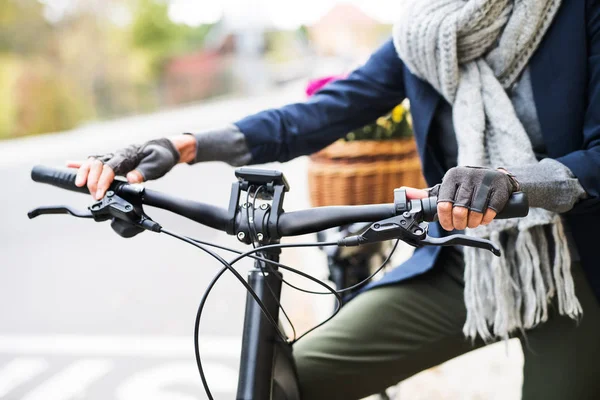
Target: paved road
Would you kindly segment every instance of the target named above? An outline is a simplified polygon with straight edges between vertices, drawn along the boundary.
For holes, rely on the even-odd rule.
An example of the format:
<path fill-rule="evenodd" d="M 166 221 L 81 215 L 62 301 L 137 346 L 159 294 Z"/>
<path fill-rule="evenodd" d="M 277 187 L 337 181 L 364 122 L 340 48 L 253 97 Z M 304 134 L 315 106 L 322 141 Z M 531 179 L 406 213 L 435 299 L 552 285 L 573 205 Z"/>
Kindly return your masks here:
<path fill-rule="evenodd" d="M 47 216 L 29 221 L 25 213 L 34 206 L 64 203 L 81 207 L 88 206 L 89 198 L 29 181 L 29 170 L 33 164 L 63 165 L 65 159 L 73 159 L 133 142 L 224 123 L 245 114 L 301 98 L 301 88 L 292 86 L 273 94 L 251 99 L 223 101 L 106 123 L 89 125 L 70 132 L 0 143 L 0 332 L 0 399 L 51 400 L 84 399 L 169 399 L 182 400 L 204 398 L 193 358 L 193 323 L 197 304 L 207 284 L 219 265 L 193 248 L 170 238 L 147 232 L 128 241 L 113 234 L 108 224 L 60 216 Z M 217 399 L 233 398 L 236 382 L 245 292 L 232 277 L 226 276 L 216 289 L 208 304 L 202 325 L 202 344 L 209 377 Z M 234 176 L 232 168 L 219 162 L 193 166 L 179 166 L 166 178 L 148 185 L 153 188 L 218 205 L 226 205 Z M 240 248 L 235 239 L 161 211 L 150 214 L 165 227 L 202 239 Z M 307 207 L 305 171 L 306 160 L 300 159 L 281 167 L 288 176 L 293 189 L 287 200 L 288 210 Z M 296 295 L 285 294 L 284 298 L 301 325 L 308 326 L 314 319 L 318 303 L 302 303 Z M 314 259 L 320 256 L 317 252 L 300 252 L 292 250 L 284 260 Z M 323 263 L 305 262 L 305 270 L 324 276 Z M 244 275 L 249 263 L 237 267 Z"/>

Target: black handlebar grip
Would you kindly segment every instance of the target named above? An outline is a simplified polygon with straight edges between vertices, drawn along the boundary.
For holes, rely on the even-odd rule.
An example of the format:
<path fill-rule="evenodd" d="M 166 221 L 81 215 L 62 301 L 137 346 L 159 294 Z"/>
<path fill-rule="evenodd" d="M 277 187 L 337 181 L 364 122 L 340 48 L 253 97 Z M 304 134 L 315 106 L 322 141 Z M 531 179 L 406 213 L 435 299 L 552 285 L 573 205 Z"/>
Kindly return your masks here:
<path fill-rule="evenodd" d="M 514 192 L 511 196 L 505 206 L 496 217 L 496 219 L 502 219 L 519 218 L 526 217 L 529 212 L 529 205 L 527 195 L 523 192 Z"/>
<path fill-rule="evenodd" d="M 511 196 L 505 206 L 495 219 L 502 219 L 519 218 L 527 216 L 529 211 L 529 205 L 527 197 L 524 192 L 514 192 Z M 430 197 L 421 200 L 424 214 L 424 220 L 429 221 L 437 220 L 437 197 Z"/>
<path fill-rule="evenodd" d="M 32 180 L 36 182 L 49 184 L 64 189 L 87 194 L 89 192 L 86 186 L 80 187 L 75 186 L 76 170 L 64 168 L 56 168 L 39 165 L 32 167 L 31 176 Z"/>

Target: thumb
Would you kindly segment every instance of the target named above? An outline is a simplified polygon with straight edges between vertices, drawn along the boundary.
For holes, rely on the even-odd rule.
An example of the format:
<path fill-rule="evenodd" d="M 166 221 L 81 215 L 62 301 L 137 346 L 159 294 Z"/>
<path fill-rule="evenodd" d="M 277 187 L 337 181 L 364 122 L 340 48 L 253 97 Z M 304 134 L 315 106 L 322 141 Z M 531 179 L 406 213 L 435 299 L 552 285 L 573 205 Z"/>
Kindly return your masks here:
<path fill-rule="evenodd" d="M 421 199 L 429 197 L 430 195 L 428 191 L 422 189 L 418 189 L 410 187 L 400 187 L 400 189 L 404 189 L 406 191 L 407 197 L 408 200 Z"/>
<path fill-rule="evenodd" d="M 131 183 L 141 183 L 145 180 L 144 179 L 141 173 L 137 170 L 133 170 L 129 172 L 126 177 L 128 182 Z"/>

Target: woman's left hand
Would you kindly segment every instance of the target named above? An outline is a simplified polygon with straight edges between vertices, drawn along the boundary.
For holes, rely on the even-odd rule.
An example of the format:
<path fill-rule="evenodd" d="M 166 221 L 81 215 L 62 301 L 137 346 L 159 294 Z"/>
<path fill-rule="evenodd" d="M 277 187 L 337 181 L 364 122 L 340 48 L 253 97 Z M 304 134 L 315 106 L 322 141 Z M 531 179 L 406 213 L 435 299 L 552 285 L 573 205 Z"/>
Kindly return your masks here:
<path fill-rule="evenodd" d="M 489 224 L 504 207 L 513 192 L 518 191 L 519 185 L 515 178 L 505 170 L 481 167 L 460 166 L 449 169 L 440 184 L 431 189 L 430 194 L 438 197 L 437 209 L 440 224 L 446 231 L 461 230 Z"/>

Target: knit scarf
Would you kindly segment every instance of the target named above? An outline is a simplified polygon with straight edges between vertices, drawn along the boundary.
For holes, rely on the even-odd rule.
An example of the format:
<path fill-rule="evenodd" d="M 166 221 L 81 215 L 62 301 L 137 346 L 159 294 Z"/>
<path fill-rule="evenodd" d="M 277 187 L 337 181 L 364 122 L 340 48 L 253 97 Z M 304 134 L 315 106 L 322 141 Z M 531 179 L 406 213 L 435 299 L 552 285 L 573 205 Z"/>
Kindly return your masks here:
<path fill-rule="evenodd" d="M 530 141 L 506 92 L 517 80 L 551 23 L 562 0 L 404 0 L 403 15 L 394 27 L 394 43 L 399 56 L 412 73 L 431 84 L 452 106 L 453 122 L 458 144 L 458 165 L 500 167 L 538 163 Z M 509 337 L 511 333 L 531 328 L 547 320 L 549 303 L 556 295 L 560 314 L 576 318 L 583 312 L 576 297 L 570 269 L 571 259 L 561 219 L 557 214 L 540 208 L 532 208 L 525 219 L 495 220 L 489 225 L 467 230 L 467 234 L 489 239 L 504 249 L 501 257 L 495 257 L 489 252 L 468 247 L 464 249 L 465 265 L 465 300 L 467 316 L 463 331 L 466 336 L 473 339 L 478 335 L 486 341 Z"/>

